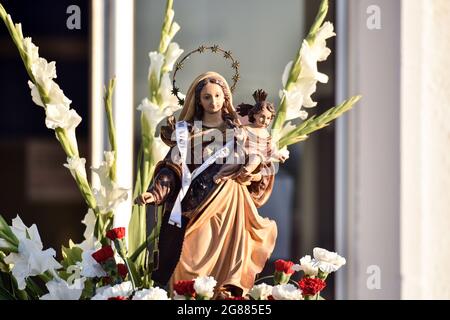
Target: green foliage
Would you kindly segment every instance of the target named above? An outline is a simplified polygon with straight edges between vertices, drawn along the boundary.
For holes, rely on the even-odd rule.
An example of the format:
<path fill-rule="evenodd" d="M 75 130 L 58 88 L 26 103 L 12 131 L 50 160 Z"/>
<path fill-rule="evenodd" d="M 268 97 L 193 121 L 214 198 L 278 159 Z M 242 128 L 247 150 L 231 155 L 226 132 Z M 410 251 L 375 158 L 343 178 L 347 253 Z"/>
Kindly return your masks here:
<path fill-rule="evenodd" d="M 329 109 L 329 110 L 317 117 L 313 116 L 299 126 L 295 129 L 290 132 L 280 139 L 279 146 L 280 149 L 287 146 L 306 140 L 310 134 L 323 128 L 329 125 L 332 121 L 336 119 L 343 114 L 351 109 L 361 98 L 361 96 L 354 96 L 341 104 L 335 107 Z"/>

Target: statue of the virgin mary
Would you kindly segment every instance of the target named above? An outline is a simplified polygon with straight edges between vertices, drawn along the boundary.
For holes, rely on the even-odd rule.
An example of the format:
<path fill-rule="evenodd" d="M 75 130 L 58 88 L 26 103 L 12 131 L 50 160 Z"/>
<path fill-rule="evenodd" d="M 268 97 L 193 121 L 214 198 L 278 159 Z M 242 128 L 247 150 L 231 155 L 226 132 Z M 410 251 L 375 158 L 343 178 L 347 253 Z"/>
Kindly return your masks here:
<path fill-rule="evenodd" d="M 165 159 L 157 164 L 152 186 L 138 198 L 138 202 L 162 205 L 164 214 L 159 237 L 159 268 L 152 273 L 153 280 L 162 285 L 168 283 L 173 284 L 181 280 L 191 280 L 200 276 L 213 276 L 217 281 L 216 296 L 226 294 L 237 296 L 244 295 L 253 287 L 257 274 L 261 272 L 274 248 L 277 234 L 277 228 L 275 222 L 259 216 L 257 209 L 267 201 L 272 191 L 274 180 L 274 175 L 255 175 L 256 179 L 246 176 L 244 180 L 239 177 L 215 185 L 213 178 L 223 165 L 223 151 L 237 141 L 226 141 L 226 132 L 241 126 L 233 105 L 231 92 L 227 81 L 217 72 L 206 72 L 195 79 L 188 90 L 183 108 L 177 122 L 162 128 L 161 135 L 163 140 L 172 147 Z M 224 146 L 211 152 L 211 138 L 201 139 L 213 133 L 217 138 L 217 132 L 223 136 Z"/>

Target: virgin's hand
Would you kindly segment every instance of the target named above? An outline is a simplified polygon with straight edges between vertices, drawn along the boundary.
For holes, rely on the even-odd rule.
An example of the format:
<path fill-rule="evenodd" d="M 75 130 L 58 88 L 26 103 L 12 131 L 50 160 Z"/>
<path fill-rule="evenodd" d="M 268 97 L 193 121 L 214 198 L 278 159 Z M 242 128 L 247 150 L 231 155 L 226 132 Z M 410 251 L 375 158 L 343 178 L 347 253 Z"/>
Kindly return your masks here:
<path fill-rule="evenodd" d="M 144 192 L 144 193 L 138 196 L 135 200 L 135 204 L 139 205 L 143 205 L 153 203 L 155 200 L 153 194 L 149 192 Z"/>

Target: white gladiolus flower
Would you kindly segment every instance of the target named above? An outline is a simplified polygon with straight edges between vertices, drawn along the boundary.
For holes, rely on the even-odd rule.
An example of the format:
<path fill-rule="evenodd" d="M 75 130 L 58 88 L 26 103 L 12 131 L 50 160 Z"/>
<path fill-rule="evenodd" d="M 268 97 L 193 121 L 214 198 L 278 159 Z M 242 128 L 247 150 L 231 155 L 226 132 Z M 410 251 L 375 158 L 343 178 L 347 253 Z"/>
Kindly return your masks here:
<path fill-rule="evenodd" d="M 96 251 L 96 250 L 100 248 L 100 244 L 98 244 L 97 240 L 94 234 L 95 227 L 96 221 L 96 217 L 94 212 L 92 209 L 88 209 L 87 213 L 82 221 L 82 222 L 86 227 L 83 235 L 85 239 L 82 243 L 78 245 L 83 251 L 92 250 Z"/>
<path fill-rule="evenodd" d="M 279 150 L 278 151 L 278 155 L 284 157 L 285 160 L 289 159 L 290 155 L 290 153 L 288 149 L 286 148 L 288 147 L 285 147 Z"/>
<path fill-rule="evenodd" d="M 172 94 L 172 83 L 168 73 L 164 73 L 162 77 L 158 93 L 161 98 L 160 104 L 160 108 L 166 109 L 166 107 L 170 107 L 169 110 L 165 112 L 167 116 L 171 115 L 178 110 L 182 108 L 178 103 L 178 100 L 176 96 Z M 179 98 L 183 98 L 186 96 L 178 92 Z"/>
<path fill-rule="evenodd" d="M 165 290 L 158 287 L 147 289 L 143 289 L 141 290 L 136 292 L 133 297 L 132 300 L 170 300 L 166 291 Z"/>
<path fill-rule="evenodd" d="M 48 63 L 46 59 L 39 57 L 39 48 L 34 45 L 31 38 L 28 37 L 23 40 L 23 49 L 27 57 L 27 64 L 28 64 L 35 81 L 42 89 L 49 100 L 47 104 L 57 105 L 62 104 L 68 107 L 71 102 L 63 93 L 63 92 L 53 80 L 53 79 L 57 77 L 56 70 L 56 63 L 52 62 Z M 31 94 L 34 102 L 38 105 L 44 107 L 44 104 L 41 99 L 38 91 L 34 84 L 29 80 L 29 86 L 31 90 Z"/>
<path fill-rule="evenodd" d="M 23 39 L 23 49 L 27 57 L 27 61 L 35 82 L 27 81 L 31 91 L 32 101 L 39 106 L 44 107 L 46 113 L 46 117 L 45 121 L 47 128 L 54 130 L 58 128 L 65 129 L 72 148 L 78 154 L 78 148 L 75 134 L 75 130 L 81 121 L 81 117 L 75 111 L 70 109 L 71 100 L 66 97 L 58 85 L 52 80 L 57 77 L 56 70 L 56 66 L 55 62 L 48 63 L 46 59 L 39 57 L 38 48 L 32 42 L 30 37 Z M 42 99 L 38 87 L 41 89 L 43 97 L 46 99 L 46 104 Z"/>
<path fill-rule="evenodd" d="M 199 277 L 194 280 L 194 291 L 195 289 L 197 295 L 205 297 L 209 299 L 213 297 L 214 291 L 214 287 L 216 286 L 217 282 L 213 277 L 203 276 L 205 277 Z"/>
<path fill-rule="evenodd" d="M 104 156 L 106 164 L 110 169 L 114 163 L 115 159 L 115 152 L 113 151 L 104 151 Z"/>
<path fill-rule="evenodd" d="M 167 18 L 168 24 L 171 24 L 173 22 L 174 16 L 175 13 L 173 9 L 169 9 L 167 13 Z"/>
<path fill-rule="evenodd" d="M 174 66 L 175 61 L 179 58 L 184 51 L 183 49 L 180 49 L 179 45 L 174 42 L 169 44 L 167 51 L 165 54 L 165 61 L 163 69 L 163 72 L 166 73 L 172 71 Z"/>
<path fill-rule="evenodd" d="M 31 81 L 28 81 L 29 89 L 30 87 L 31 91 L 32 101 L 37 105 L 45 108 L 45 106 L 41 99 L 38 89 Z"/>
<path fill-rule="evenodd" d="M 300 117 L 301 107 L 302 109 L 303 104 L 303 100 L 304 96 L 300 90 L 294 90 L 296 89 L 289 91 L 285 90 L 281 90 L 280 93 L 280 98 L 285 98 L 286 108 L 286 117 L 285 121 L 288 121 L 296 119 Z"/>
<path fill-rule="evenodd" d="M 289 133 L 296 129 L 296 126 L 293 125 L 292 122 L 288 122 L 280 129 L 282 130 L 272 130 L 272 141 L 275 143 L 277 143 L 281 138 L 285 136 Z"/>
<path fill-rule="evenodd" d="M 307 255 L 306 256 L 300 259 L 300 264 L 294 265 L 293 269 L 298 272 L 298 271 L 302 271 L 308 276 L 317 276 L 318 274 L 318 262 L 313 259 L 311 259 L 311 256 Z"/>
<path fill-rule="evenodd" d="M 110 172 L 110 170 L 114 162 L 114 152 L 112 151 L 104 151 L 104 159 L 106 160 L 103 160 L 99 167 L 95 168 L 95 167 L 91 168 L 98 176 L 100 180 L 100 184 L 104 186 L 111 182 L 111 180 L 109 176 Z"/>
<path fill-rule="evenodd" d="M 275 300 L 303 300 L 302 293 L 302 291 L 298 289 L 298 288 L 291 284 L 285 284 L 281 285 L 278 285 L 274 287 L 273 286 L 272 295 Z"/>
<path fill-rule="evenodd" d="M 36 225 L 34 224 L 29 228 L 25 226 L 19 216 L 13 219 L 11 230 L 19 240 L 18 253 L 11 253 L 3 260 L 8 264 L 13 264 L 12 273 L 17 280 L 19 289 L 22 290 L 26 288 L 26 278 L 30 276 L 36 276 L 50 270 L 58 269 L 62 267 L 54 258 L 56 254 L 55 250 L 51 248 L 43 251 L 43 245 L 39 234 Z"/>
<path fill-rule="evenodd" d="M 39 300 L 79 300 L 81 296 L 84 287 L 85 277 L 80 279 L 76 279 L 72 285 L 69 285 L 65 280 L 59 279 L 52 280 L 46 283 L 46 286 L 49 292 L 49 293 L 42 296 Z"/>
<path fill-rule="evenodd" d="M 308 118 L 308 113 L 306 111 L 302 110 L 301 110 L 299 114 L 300 119 L 305 120 Z"/>
<path fill-rule="evenodd" d="M 267 300 L 270 295 L 272 295 L 272 293 L 273 287 L 264 283 L 263 283 L 253 287 L 249 292 L 249 294 L 253 299 L 258 300 Z"/>
<path fill-rule="evenodd" d="M 58 269 L 62 267 L 54 258 L 56 254 L 55 250 L 50 248 L 42 252 L 42 243 L 39 244 L 28 239 L 20 240 L 18 249 L 18 253 L 11 253 L 3 260 L 8 264 L 13 264 L 12 273 L 16 279 L 20 290 L 24 290 L 26 286 L 26 278 L 33 276 L 39 275 L 49 270 Z"/>
<path fill-rule="evenodd" d="M 150 65 L 148 75 L 148 80 L 152 79 L 152 76 L 158 82 L 159 82 L 159 78 L 162 66 L 163 66 L 164 62 L 164 56 L 161 54 L 155 51 L 149 53 L 150 63 Z"/>
<path fill-rule="evenodd" d="M 78 261 L 77 265 L 80 265 L 81 269 L 81 273 L 80 271 L 81 276 L 88 277 L 88 278 L 101 277 L 107 276 L 107 274 L 103 269 L 101 265 L 92 257 L 92 254 L 97 251 L 98 247 L 93 249 L 89 249 L 82 252 L 82 259 L 81 266 L 79 262 Z"/>
<path fill-rule="evenodd" d="M 35 241 L 40 241 L 40 238 L 38 232 L 37 234 L 37 229 L 36 225 L 32 225 L 32 226 L 33 227 L 27 228 L 19 216 L 16 217 L 16 218 L 12 220 L 12 223 L 11 230 L 14 234 L 19 240 L 23 239 L 27 239 L 27 232 L 28 234 L 30 239 L 37 240 Z"/>
<path fill-rule="evenodd" d="M 301 71 L 297 82 L 303 78 L 316 80 L 322 83 L 328 83 L 328 75 L 318 72 L 317 62 L 318 62 L 317 58 L 314 51 L 313 47 L 310 46 L 306 40 L 303 43 L 301 51 Z"/>
<path fill-rule="evenodd" d="M 36 82 L 40 85 L 43 90 L 47 93 L 49 93 L 52 87 L 56 83 L 52 80 L 57 77 L 56 72 L 56 64 L 54 61 L 49 63 L 43 58 L 39 58 L 36 62 L 31 65 L 31 70 Z"/>
<path fill-rule="evenodd" d="M 102 186 L 98 189 L 94 189 L 93 193 L 96 200 L 101 213 L 105 214 L 112 211 L 121 203 L 127 200 L 128 196 L 128 189 L 117 187 L 116 183 L 111 182 L 108 187 Z"/>
<path fill-rule="evenodd" d="M 23 39 L 23 49 L 25 53 L 30 64 L 32 64 L 36 62 L 39 58 L 39 48 L 35 45 L 34 44 L 31 37 L 27 37 Z"/>
<path fill-rule="evenodd" d="M 97 174 L 100 180 L 101 185 L 99 189 L 93 189 L 93 193 L 96 200 L 101 213 L 105 214 L 109 212 L 114 210 L 117 206 L 128 198 L 128 189 L 118 187 L 117 184 L 110 179 L 109 174 L 111 167 L 113 163 L 114 155 L 110 152 L 105 152 L 105 157 L 106 161 L 103 161 L 101 165 L 97 168 L 92 167 L 92 171 Z"/>
<path fill-rule="evenodd" d="M 139 106 L 137 110 L 144 112 L 145 118 L 149 124 L 152 133 L 154 133 L 157 126 L 162 120 L 169 116 L 174 115 L 172 114 L 180 108 L 177 104 L 176 104 L 162 108 L 159 106 L 153 103 L 146 98 L 145 98 Z"/>
<path fill-rule="evenodd" d="M 152 144 L 152 156 L 155 160 L 155 162 L 158 162 L 164 159 L 165 155 L 166 156 L 170 149 L 170 147 L 165 144 L 160 137 L 155 137 Z"/>
<path fill-rule="evenodd" d="M 67 157 L 67 163 L 63 166 L 69 169 L 73 177 L 75 178 L 77 172 L 81 177 L 87 178 L 85 166 L 86 162 L 86 158 L 72 157 L 74 158 Z"/>
<path fill-rule="evenodd" d="M 172 24 L 169 32 L 169 36 L 170 40 L 172 40 L 176 34 L 181 28 L 179 24 L 177 22 L 173 22 L 173 24 Z"/>
<path fill-rule="evenodd" d="M 51 104 L 47 104 L 46 111 L 46 119 L 45 121 L 47 128 L 55 130 L 54 129 L 58 128 L 69 129 L 76 128 L 82 120 L 80 116 L 76 112 L 76 111 L 63 104 L 59 104 L 55 105 Z"/>
<path fill-rule="evenodd" d="M 328 57 L 330 55 L 331 51 L 330 49 L 326 47 L 326 40 L 336 35 L 334 32 L 334 28 L 332 23 L 330 22 L 325 22 L 322 26 L 317 32 L 314 43 L 312 47 L 313 50 L 318 61 L 325 61 Z"/>
<path fill-rule="evenodd" d="M 286 108 L 286 121 L 300 118 L 305 121 L 309 114 L 302 109 L 302 107 L 309 108 L 315 107 L 318 104 L 312 100 L 311 96 L 315 93 L 317 82 L 328 83 L 328 75 L 318 72 L 317 63 L 320 61 L 325 61 L 331 52 L 326 46 L 326 40 L 336 34 L 333 31 L 333 25 L 329 22 L 325 22 L 321 28 L 316 33 L 314 40 L 311 44 L 304 40 L 300 51 L 300 73 L 296 79 L 287 90 L 286 86 L 288 81 L 291 69 L 294 61 L 290 61 L 286 66 L 283 73 L 282 80 L 284 90 L 280 91 L 280 97 L 285 98 Z"/>
<path fill-rule="evenodd" d="M 286 87 L 287 81 L 288 83 L 289 76 L 293 63 L 293 61 L 290 61 L 285 67 L 285 68 L 282 75 L 282 83 L 283 87 Z"/>
<path fill-rule="evenodd" d="M 112 287 L 111 286 L 107 286 L 97 289 L 97 294 L 90 300 L 108 300 L 109 298 L 120 297 L 129 297 L 131 294 L 133 289 L 130 281 L 126 281 L 128 282 L 123 282 Z"/>
<path fill-rule="evenodd" d="M 346 259 L 342 257 L 335 252 L 331 252 L 325 249 L 319 248 L 314 248 L 313 251 L 314 258 L 319 262 L 319 267 L 322 272 L 327 273 L 335 272 L 336 271 L 344 265 L 346 264 Z"/>

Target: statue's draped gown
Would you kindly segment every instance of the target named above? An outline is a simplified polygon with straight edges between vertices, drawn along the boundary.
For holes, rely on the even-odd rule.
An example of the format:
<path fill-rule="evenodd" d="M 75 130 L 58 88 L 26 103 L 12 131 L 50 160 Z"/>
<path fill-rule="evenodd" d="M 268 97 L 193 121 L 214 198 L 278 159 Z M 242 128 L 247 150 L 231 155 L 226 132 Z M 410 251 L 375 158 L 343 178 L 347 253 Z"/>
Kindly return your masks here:
<path fill-rule="evenodd" d="M 168 223 L 168 218 L 181 185 L 181 166 L 169 156 L 178 152 L 175 145 L 164 160 L 159 162 L 155 170 L 153 185 L 148 190 L 154 195 L 157 205 L 164 204 L 164 214 L 160 236 L 160 261 L 158 270 L 154 271 L 153 278 L 157 283 L 166 284 L 169 280 L 172 285 L 179 280 L 191 280 L 199 276 L 213 276 L 217 281 L 216 289 L 229 285 L 239 287 L 245 295 L 252 287 L 257 274 L 261 272 L 274 248 L 277 234 L 277 228 L 275 222 L 259 215 L 257 209 L 267 201 L 273 188 L 274 175 L 263 176 L 263 180 L 246 185 L 238 179 L 229 180 L 217 185 L 213 182 L 213 177 L 224 164 L 215 163 L 194 179 L 182 203 L 182 213 L 183 225 L 181 229 Z M 195 134 L 200 136 L 212 130 L 203 127 Z M 192 164 L 193 157 L 188 165 L 191 172 L 202 164 Z M 205 149 L 210 142 L 202 142 L 202 153 L 208 153 Z M 190 150 L 196 146 L 191 138 Z M 225 127 L 220 130 L 225 138 Z"/>

